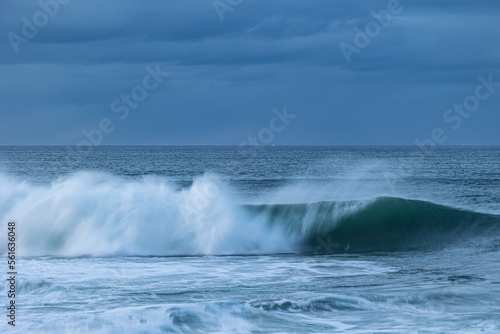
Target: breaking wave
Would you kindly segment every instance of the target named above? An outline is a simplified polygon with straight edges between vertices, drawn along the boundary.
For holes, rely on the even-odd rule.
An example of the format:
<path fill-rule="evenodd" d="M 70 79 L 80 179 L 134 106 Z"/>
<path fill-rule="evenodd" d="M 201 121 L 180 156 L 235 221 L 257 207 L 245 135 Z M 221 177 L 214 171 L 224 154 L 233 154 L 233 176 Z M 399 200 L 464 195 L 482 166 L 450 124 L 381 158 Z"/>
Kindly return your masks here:
<path fill-rule="evenodd" d="M 2 221 L 15 220 L 17 224 L 18 254 L 22 256 L 54 255 L 61 256 L 153 255 L 264 254 L 295 252 L 341 252 L 402 249 L 423 246 L 435 246 L 472 238 L 479 235 L 498 235 L 500 220 L 498 215 L 479 213 L 424 201 L 391 197 L 376 197 L 367 200 L 335 201 L 295 204 L 269 204 L 257 205 L 243 204 L 237 200 L 231 187 L 212 175 L 198 177 L 189 188 L 182 188 L 164 178 L 144 178 L 140 180 L 129 180 L 103 173 L 80 172 L 47 185 L 36 185 L 0 174 L 0 216 Z M 3 232 L 0 237 L 0 248 L 6 250 L 6 236 Z"/>

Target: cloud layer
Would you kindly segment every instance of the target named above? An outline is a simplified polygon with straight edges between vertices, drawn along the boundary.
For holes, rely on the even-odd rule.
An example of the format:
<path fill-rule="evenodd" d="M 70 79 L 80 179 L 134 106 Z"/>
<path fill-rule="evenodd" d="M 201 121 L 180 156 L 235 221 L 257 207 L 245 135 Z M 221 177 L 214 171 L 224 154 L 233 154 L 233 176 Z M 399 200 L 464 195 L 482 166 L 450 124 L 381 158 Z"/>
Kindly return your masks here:
<path fill-rule="evenodd" d="M 412 145 L 414 140 L 429 137 L 434 128 L 443 128 L 449 137 L 444 144 L 500 144 L 497 127 L 500 122 L 500 87 L 455 130 L 442 118 L 446 110 L 473 93 L 480 76 L 493 75 L 494 80 L 500 81 L 500 19 L 500 3 L 496 1 L 419 1 L 415 0 L 365 1 L 226 0 L 214 1 L 117 1 L 42 0 L 38 1 L 3 1 L 0 13 L 0 77 L 0 97 L 3 103 L 0 113 L 0 145 L 29 144 L 75 145 L 84 138 L 81 131 L 95 129 L 103 118 L 111 118 L 117 129 L 105 137 L 102 144 L 216 144 L 237 145 L 269 124 L 273 108 L 286 108 L 298 118 L 273 138 L 276 144 L 322 144 L 326 145 L 387 144 Z M 147 74 L 146 66 L 157 67 L 171 74 L 122 120 L 110 109 L 113 101 L 133 92 Z M 340 43 L 348 44 L 359 50 L 346 59 Z M 386 21 L 375 19 L 389 12 Z M 390 8 L 398 8 L 397 14 L 391 14 Z"/>

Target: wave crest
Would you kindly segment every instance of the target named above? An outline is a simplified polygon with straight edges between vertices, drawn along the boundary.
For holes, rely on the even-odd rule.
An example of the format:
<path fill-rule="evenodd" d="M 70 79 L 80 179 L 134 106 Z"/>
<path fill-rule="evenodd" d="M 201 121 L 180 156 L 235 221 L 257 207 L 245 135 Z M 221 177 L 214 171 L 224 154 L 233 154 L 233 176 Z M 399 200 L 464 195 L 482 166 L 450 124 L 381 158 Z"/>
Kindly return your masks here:
<path fill-rule="evenodd" d="M 362 201 L 324 202 L 304 204 L 268 205 L 251 206 L 247 209 L 258 216 L 262 216 L 271 224 L 283 224 L 290 234 L 298 234 L 302 236 L 301 244 L 309 251 L 326 253 L 350 250 L 389 250 L 425 246 L 440 245 L 457 240 L 463 236 L 470 237 L 477 235 L 484 235 L 492 230 L 498 231 L 500 217 L 496 215 L 480 213 L 450 207 L 425 201 L 390 197 L 378 197 L 372 200 Z"/>
<path fill-rule="evenodd" d="M 15 219 L 17 223 L 19 255 L 54 255 L 69 256 L 92 255 L 156 255 L 251 254 L 298 252 L 325 252 L 400 249 L 422 245 L 434 245 L 453 240 L 460 236 L 468 237 L 497 229 L 499 225 L 499 216 L 452 208 L 430 202 L 388 197 L 357 201 L 338 201 L 296 204 L 241 205 L 234 198 L 234 190 L 214 175 L 204 175 L 196 179 L 189 188 L 181 188 L 163 178 L 144 178 L 140 180 L 127 180 L 104 173 L 81 172 L 48 185 L 35 185 L 0 174 L 0 216 L 3 221 Z M 6 249 L 6 237 L 4 233 L 0 237 L 0 248 Z"/>

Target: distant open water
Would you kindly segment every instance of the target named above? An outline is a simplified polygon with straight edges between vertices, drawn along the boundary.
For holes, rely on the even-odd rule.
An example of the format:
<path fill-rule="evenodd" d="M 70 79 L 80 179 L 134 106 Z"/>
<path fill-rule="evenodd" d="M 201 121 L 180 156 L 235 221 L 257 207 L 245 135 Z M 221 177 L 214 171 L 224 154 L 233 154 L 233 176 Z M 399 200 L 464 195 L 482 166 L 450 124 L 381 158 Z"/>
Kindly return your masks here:
<path fill-rule="evenodd" d="M 18 240 L 17 327 L 8 328 L 5 307 L 0 328 L 16 333 L 445 333 L 500 333 L 500 147 L 447 147 L 425 152 L 415 147 L 268 147 L 243 151 L 235 147 L 95 147 L 91 153 L 79 156 L 62 147 L 0 147 L 0 252 L 6 275 L 7 221 L 16 219 Z M 8 303 L 6 284 L 0 296 L 2 306 Z"/>

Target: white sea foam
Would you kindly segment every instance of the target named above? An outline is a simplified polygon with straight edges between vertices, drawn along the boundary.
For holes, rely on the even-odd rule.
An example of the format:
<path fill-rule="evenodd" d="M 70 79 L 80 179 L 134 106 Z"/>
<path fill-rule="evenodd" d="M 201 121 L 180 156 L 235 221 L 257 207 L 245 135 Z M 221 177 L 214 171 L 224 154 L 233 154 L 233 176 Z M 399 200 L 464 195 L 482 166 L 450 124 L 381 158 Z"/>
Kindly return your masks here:
<path fill-rule="evenodd" d="M 107 174 L 94 172 L 80 172 L 47 185 L 35 185 L 0 174 L 0 216 L 2 221 L 13 220 L 17 221 L 19 243 L 18 248 L 23 255 L 61 255 L 66 256 L 89 255 L 173 255 L 259 253 L 268 253 L 292 251 L 281 230 L 259 225 L 258 221 L 249 221 L 229 193 L 228 186 L 212 175 L 205 175 L 195 179 L 191 188 L 181 189 L 165 179 L 156 178 L 137 180 L 127 180 Z M 5 249 L 6 238 L 2 233 L 1 250 Z"/>
<path fill-rule="evenodd" d="M 433 244 L 438 236 L 441 244 L 446 239 L 442 231 L 460 228 L 463 232 L 473 222 L 482 221 L 484 227 L 498 226 L 498 216 L 484 215 L 427 202 L 390 197 L 380 197 L 320 202 L 297 203 L 293 198 L 300 198 L 306 188 L 302 184 L 287 188 L 286 202 L 276 205 L 276 199 L 263 198 L 265 204 L 244 205 L 230 186 L 215 175 L 207 174 L 197 177 L 189 188 L 182 188 L 165 178 L 153 177 L 131 180 L 104 173 L 86 171 L 61 178 L 48 185 L 33 184 L 0 174 L 0 221 L 16 220 L 19 256 L 56 255 L 60 256 L 159 255 L 163 256 L 176 255 L 270 254 L 309 251 L 331 252 L 351 249 L 366 250 L 395 249 L 406 245 Z M 6 250 L 7 236 L 3 233 L 0 237 L 0 249 Z M 343 229 L 336 229 L 340 223 Z"/>

